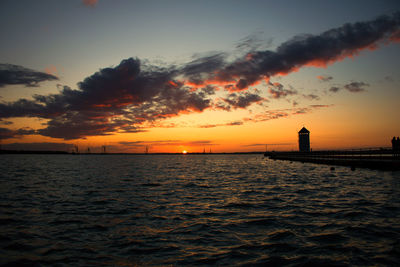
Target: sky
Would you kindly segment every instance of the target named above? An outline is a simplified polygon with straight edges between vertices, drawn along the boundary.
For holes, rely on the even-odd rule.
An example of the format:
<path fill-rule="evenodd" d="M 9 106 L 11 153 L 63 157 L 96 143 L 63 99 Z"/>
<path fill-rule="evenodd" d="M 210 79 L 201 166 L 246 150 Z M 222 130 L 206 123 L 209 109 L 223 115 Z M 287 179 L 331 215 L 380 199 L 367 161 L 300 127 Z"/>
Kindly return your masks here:
<path fill-rule="evenodd" d="M 81 151 L 101 152 L 103 145 L 110 152 L 182 152 L 236 152 L 298 149 L 298 132 L 304 125 L 310 132 L 312 150 L 390 147 L 392 136 L 400 136 L 400 41 L 400 2 L 396 0 L 323 1 L 319 0 L 291 1 L 244 1 L 120 0 L 39 0 L 35 1 L 1 0 L 0 5 L 0 49 L 0 143 L 3 149 L 46 150 L 60 150 L 71 151 L 76 147 Z"/>

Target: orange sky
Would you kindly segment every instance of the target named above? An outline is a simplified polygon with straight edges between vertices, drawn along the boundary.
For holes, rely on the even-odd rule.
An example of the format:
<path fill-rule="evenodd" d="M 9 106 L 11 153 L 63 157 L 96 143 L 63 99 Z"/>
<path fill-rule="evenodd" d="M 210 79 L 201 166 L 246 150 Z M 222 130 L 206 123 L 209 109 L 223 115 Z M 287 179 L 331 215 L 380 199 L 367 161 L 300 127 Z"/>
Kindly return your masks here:
<path fill-rule="evenodd" d="M 264 3 L 240 4 L 241 8 L 216 5 L 213 11 L 202 5 L 196 7 L 208 11 L 209 19 L 177 13 L 172 16 L 154 7 L 143 13 L 135 13 L 141 20 L 140 28 L 132 15 L 124 16 L 123 10 L 137 11 L 129 2 L 118 6 L 100 1 L 79 1 L 79 6 L 66 3 L 49 7 L 53 11 L 41 17 L 24 11 L 41 7 L 29 3 L 26 10 L 12 3 L 7 4 L 8 10 L 14 10 L 18 21 L 3 11 L 0 22 L 9 30 L 1 29 L 3 36 L 11 36 L 4 42 L 0 60 L 0 141 L 3 148 L 32 149 L 48 149 L 53 144 L 63 145 L 69 152 L 75 144 L 83 151 L 101 152 L 101 146 L 106 146 L 108 152 L 145 152 L 147 148 L 151 152 L 204 152 L 239 152 L 273 150 L 297 150 L 297 132 L 304 126 L 311 131 L 311 146 L 314 150 L 375 147 L 390 147 L 392 136 L 400 136 L 399 114 L 400 84 L 400 47 L 398 41 L 400 15 L 390 3 L 385 6 L 366 2 L 363 13 L 354 2 L 346 6 L 327 2 L 313 6 L 314 12 L 302 7 L 275 7 L 287 11 L 278 13 L 265 9 Z M 50 22 L 60 7 L 71 17 L 75 17 L 80 26 L 61 16 L 51 27 Z M 23 33 L 24 25 L 29 22 L 35 30 L 35 37 Z M 246 20 L 238 15 L 234 21 L 232 14 L 240 14 L 244 10 L 254 14 Z M 344 16 L 331 16 L 325 12 L 327 4 L 333 10 Z M 192 3 L 182 4 L 181 8 L 189 10 Z M 300 19 L 293 21 L 289 14 L 296 14 Z M 105 15 L 113 19 L 104 24 Z M 87 41 L 88 35 L 98 42 Z M 159 14 L 151 19 L 147 14 Z M 94 25 L 103 25 L 95 30 Z M 261 27 L 263 32 L 255 31 Z"/>

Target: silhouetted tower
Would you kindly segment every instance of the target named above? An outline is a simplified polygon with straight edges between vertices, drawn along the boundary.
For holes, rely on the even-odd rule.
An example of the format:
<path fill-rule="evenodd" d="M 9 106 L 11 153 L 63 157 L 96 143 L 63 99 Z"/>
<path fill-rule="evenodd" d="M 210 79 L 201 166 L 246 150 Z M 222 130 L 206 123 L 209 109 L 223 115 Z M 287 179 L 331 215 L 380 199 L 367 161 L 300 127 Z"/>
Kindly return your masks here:
<path fill-rule="evenodd" d="M 145 154 L 148 154 L 149 152 L 149 147 L 150 146 L 146 145 L 145 150 Z"/>
<path fill-rule="evenodd" d="M 299 144 L 299 151 L 302 152 L 309 152 L 310 150 L 310 131 L 304 127 L 298 132 L 299 140 L 298 138 Z"/>
<path fill-rule="evenodd" d="M 102 153 L 105 154 L 106 152 L 106 147 L 104 144 L 102 147 Z"/>

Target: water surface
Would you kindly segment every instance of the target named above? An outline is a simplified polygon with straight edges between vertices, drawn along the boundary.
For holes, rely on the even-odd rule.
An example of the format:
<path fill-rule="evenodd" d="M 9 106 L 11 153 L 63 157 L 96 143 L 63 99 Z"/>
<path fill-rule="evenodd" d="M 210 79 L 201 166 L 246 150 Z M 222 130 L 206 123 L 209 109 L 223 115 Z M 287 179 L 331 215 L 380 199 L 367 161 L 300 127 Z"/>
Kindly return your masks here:
<path fill-rule="evenodd" d="M 346 167 L 336 167 L 332 170 L 326 165 L 267 160 L 261 155 L 146 155 L 142 156 L 120 155 L 0 155 L 0 265 L 54 266 L 111 265 L 116 266 L 141 265 L 250 265 L 300 266 L 304 265 L 337 266 L 357 265 L 370 266 L 400 266 L 400 172 L 379 171 L 364 169 L 351 170 Z"/>

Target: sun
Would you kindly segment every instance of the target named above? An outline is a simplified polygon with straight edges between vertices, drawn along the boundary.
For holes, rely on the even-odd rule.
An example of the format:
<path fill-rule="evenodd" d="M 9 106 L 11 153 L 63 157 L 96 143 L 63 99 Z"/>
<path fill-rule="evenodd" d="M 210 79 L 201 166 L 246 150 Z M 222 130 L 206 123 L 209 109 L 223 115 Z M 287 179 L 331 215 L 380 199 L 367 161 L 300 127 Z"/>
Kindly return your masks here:
<path fill-rule="evenodd" d="M 183 149 L 182 154 L 187 154 L 187 152 L 188 151 L 184 150 Z"/>

